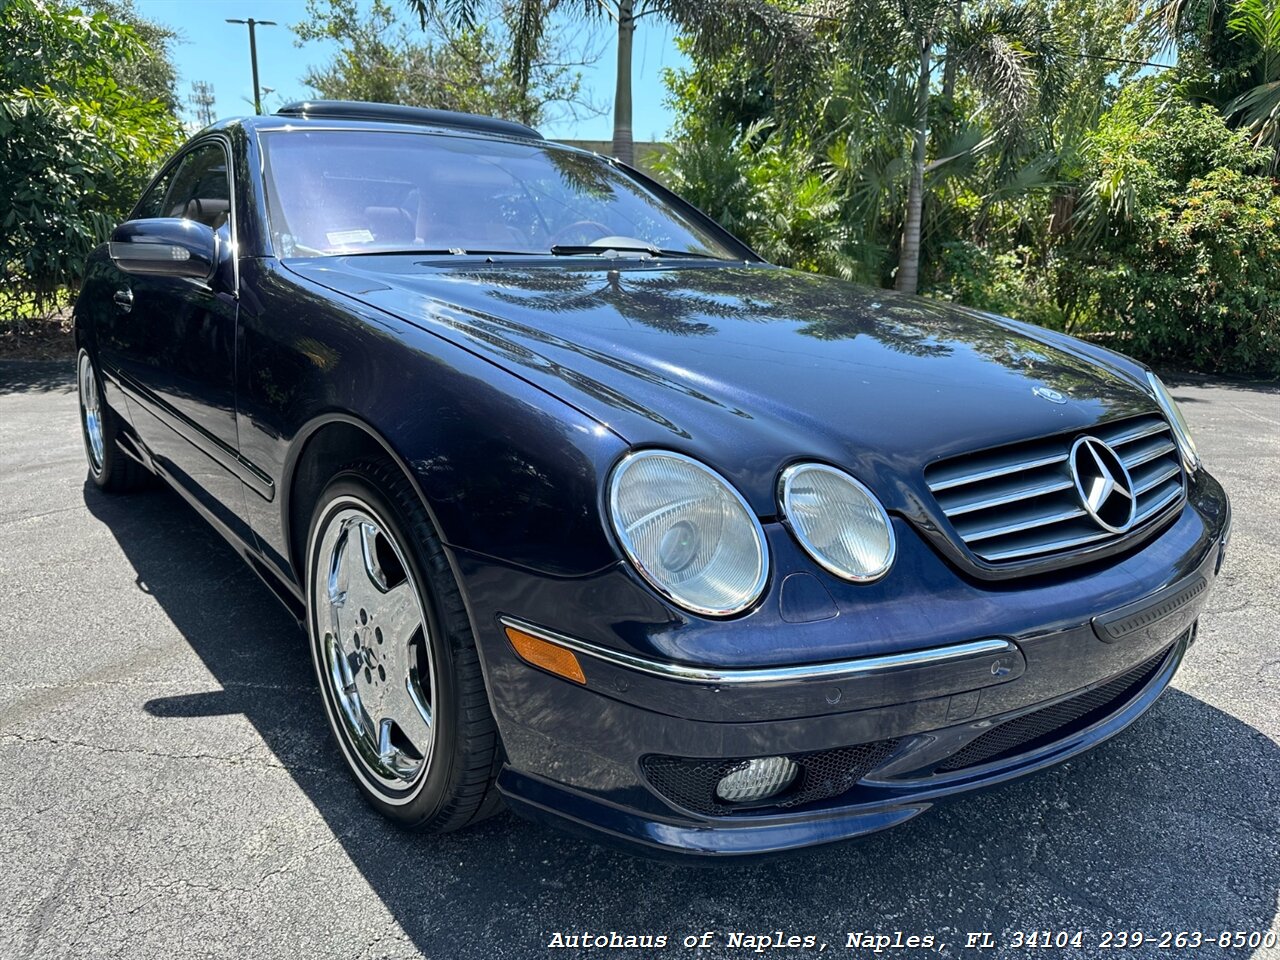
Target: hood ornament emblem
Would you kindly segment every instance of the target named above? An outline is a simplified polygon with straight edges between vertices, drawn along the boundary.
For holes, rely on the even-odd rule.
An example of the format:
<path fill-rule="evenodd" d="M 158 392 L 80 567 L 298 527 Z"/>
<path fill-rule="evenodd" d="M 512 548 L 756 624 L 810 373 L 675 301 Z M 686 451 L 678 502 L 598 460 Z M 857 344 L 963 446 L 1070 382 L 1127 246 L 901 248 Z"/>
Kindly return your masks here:
<path fill-rule="evenodd" d="M 1130 474 L 1113 448 L 1103 441 L 1091 436 L 1083 436 L 1074 442 L 1069 459 L 1070 470 L 1078 496 L 1085 511 L 1099 526 L 1112 533 L 1124 533 L 1133 525 L 1136 509 L 1136 499 Z"/>
<path fill-rule="evenodd" d="M 1042 398 L 1056 404 L 1066 404 L 1066 398 L 1063 394 L 1051 388 L 1041 385 L 1033 388 L 1033 393 Z"/>

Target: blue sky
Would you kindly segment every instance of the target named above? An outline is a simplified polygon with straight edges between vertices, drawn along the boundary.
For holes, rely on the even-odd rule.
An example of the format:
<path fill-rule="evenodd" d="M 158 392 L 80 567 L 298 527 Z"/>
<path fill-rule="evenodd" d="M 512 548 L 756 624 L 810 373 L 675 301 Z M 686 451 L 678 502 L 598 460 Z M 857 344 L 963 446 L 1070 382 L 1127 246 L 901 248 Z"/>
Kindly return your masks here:
<path fill-rule="evenodd" d="M 252 113 L 252 83 L 246 27 L 224 23 L 227 18 L 275 20 L 280 26 L 258 28 L 257 39 L 260 83 L 276 91 L 264 99 L 264 110 L 311 95 L 301 80 L 308 66 L 324 64 L 333 53 L 333 44 L 313 42 L 299 48 L 290 26 L 306 18 L 306 0 L 134 0 L 140 14 L 176 29 L 183 39 L 172 51 L 179 78 L 179 94 L 185 103 L 192 81 L 203 80 L 213 84 L 218 118 Z M 662 138 L 672 122 L 671 112 L 663 105 L 662 67 L 685 63 L 674 42 L 675 28 L 654 16 L 638 21 L 634 53 L 634 135 L 636 139 Z M 553 29 L 569 31 L 589 47 L 601 53 L 598 62 L 582 71 L 590 101 L 608 108 L 603 115 L 543 124 L 543 131 L 551 137 L 610 140 L 616 50 L 610 23 L 587 27 L 576 21 L 555 21 Z M 393 6 L 404 10 L 403 0 L 392 0 Z"/>

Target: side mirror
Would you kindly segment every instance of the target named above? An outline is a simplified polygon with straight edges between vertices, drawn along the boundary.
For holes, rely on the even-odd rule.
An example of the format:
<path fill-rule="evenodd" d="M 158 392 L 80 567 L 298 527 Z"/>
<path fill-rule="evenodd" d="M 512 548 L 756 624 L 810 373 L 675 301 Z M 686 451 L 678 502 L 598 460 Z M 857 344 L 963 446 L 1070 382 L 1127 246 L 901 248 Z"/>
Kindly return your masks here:
<path fill-rule="evenodd" d="M 109 244 L 110 257 L 118 268 L 129 274 L 183 277 L 207 280 L 211 278 L 218 263 L 218 240 L 213 230 L 205 224 L 181 218 L 157 218 L 127 221 L 112 232 Z"/>

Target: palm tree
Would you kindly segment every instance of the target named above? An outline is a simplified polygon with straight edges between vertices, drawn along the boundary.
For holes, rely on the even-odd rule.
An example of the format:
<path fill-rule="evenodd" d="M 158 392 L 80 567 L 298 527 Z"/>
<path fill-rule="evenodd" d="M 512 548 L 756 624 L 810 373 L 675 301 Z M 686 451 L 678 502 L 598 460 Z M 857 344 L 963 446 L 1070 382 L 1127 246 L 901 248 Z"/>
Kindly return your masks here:
<path fill-rule="evenodd" d="M 638 10 L 636 0 L 510 0 L 509 10 L 512 27 L 512 63 L 521 92 L 527 92 L 532 64 L 536 58 L 548 19 L 559 9 L 569 10 L 586 19 L 608 18 L 617 25 L 617 62 L 612 150 L 613 155 L 629 165 L 634 163 L 632 124 L 632 51 L 636 20 L 651 12 L 642 0 Z M 489 0 L 405 0 L 424 27 L 433 16 L 446 16 L 463 26 L 473 26 L 484 7 L 491 5 Z"/>
<path fill-rule="evenodd" d="M 721 0 L 713 4 L 692 0 L 652 0 L 694 40 L 695 49 L 711 58 L 744 54 L 772 68 L 782 112 L 804 117 L 796 105 L 810 93 L 814 73 L 805 70 L 839 56 L 861 63 L 864 68 L 904 74 L 912 103 L 910 168 L 895 287 L 911 294 L 918 289 L 926 173 L 956 158 L 948 155 L 928 163 L 932 84 L 936 66 L 943 66 L 943 98 L 953 97 L 957 77 L 964 77 L 978 96 L 997 138 L 1014 135 L 1027 113 L 1036 105 L 1043 77 L 1052 71 L 1054 55 L 1045 20 L 1029 5 L 1013 4 L 969 10 L 958 0 L 818 0 L 782 8 L 762 0 Z M 971 144 L 970 150 L 991 145 L 985 142 Z"/>
<path fill-rule="evenodd" d="M 1250 130 L 1257 145 L 1269 148 L 1273 154 L 1273 169 L 1280 164 L 1280 4 L 1274 0 L 1237 0 L 1228 19 L 1228 26 L 1232 33 L 1249 41 L 1257 51 L 1257 59 L 1251 72 L 1254 84 L 1227 105 L 1226 115 L 1238 117 Z"/>
<path fill-rule="evenodd" d="M 1188 54 L 1190 79 L 1184 82 L 1181 90 L 1193 99 L 1211 101 L 1227 118 L 1249 130 L 1255 144 L 1273 151 L 1273 170 L 1280 166 L 1280 2 L 1273 0 L 1166 0 L 1156 11 L 1156 20 L 1164 45 L 1178 48 L 1180 59 Z"/>
<path fill-rule="evenodd" d="M 864 64 L 880 63 L 885 71 L 897 71 L 906 60 L 914 109 L 909 183 L 895 284 L 899 290 L 914 293 L 918 286 L 925 174 L 953 157 L 928 162 L 931 85 L 936 64 L 943 66 L 943 95 L 952 97 L 957 76 L 965 76 L 983 100 L 998 134 L 1014 129 L 1036 100 L 1039 80 L 1053 56 L 1044 22 L 1027 7 L 1012 5 L 973 12 L 964 8 L 963 0 L 815 0 L 782 6 L 763 0 L 513 0 L 513 61 L 518 83 L 525 84 L 550 14 L 572 8 L 585 18 L 610 17 L 618 27 L 618 46 L 613 153 L 621 161 L 633 164 L 631 51 L 636 19 L 651 13 L 667 17 L 690 37 L 698 54 L 713 57 L 745 54 L 768 66 L 782 105 L 798 105 L 831 55 L 853 55 Z M 442 14 L 472 24 L 486 0 L 405 0 L 426 24 L 429 16 Z"/>
<path fill-rule="evenodd" d="M 647 15 L 663 15 L 681 25 L 693 25 L 708 43 L 721 43 L 745 29 L 756 34 L 757 49 L 768 49 L 777 60 L 784 51 L 796 51 L 795 38 L 800 34 L 791 19 L 779 9 L 759 0 L 568 0 L 505 0 L 512 25 L 512 63 L 521 92 L 527 91 L 531 69 L 550 15 L 559 10 L 570 11 L 587 20 L 609 19 L 616 25 L 617 47 L 612 154 L 626 164 L 634 166 L 632 72 L 632 52 L 636 22 Z M 473 26 L 484 8 L 491 5 L 494 0 L 405 0 L 425 28 L 432 16 L 444 16 L 463 26 Z"/>

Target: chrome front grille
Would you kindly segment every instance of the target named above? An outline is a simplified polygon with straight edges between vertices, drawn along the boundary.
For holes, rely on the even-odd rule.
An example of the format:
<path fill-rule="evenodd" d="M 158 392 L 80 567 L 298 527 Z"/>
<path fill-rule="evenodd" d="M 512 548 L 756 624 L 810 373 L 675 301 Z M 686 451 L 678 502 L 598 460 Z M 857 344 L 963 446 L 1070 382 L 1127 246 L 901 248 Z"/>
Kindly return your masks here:
<path fill-rule="evenodd" d="M 926 468 L 925 481 L 961 540 L 978 558 L 994 564 L 1046 557 L 1125 538 L 1175 509 L 1185 495 L 1185 479 L 1178 450 L 1168 423 L 1161 415 L 1153 414 L 1102 424 L 1090 429 L 1012 445 L 941 461 Z M 1093 436 L 1110 446 L 1129 472 L 1135 500 L 1135 513 L 1131 525 L 1121 534 L 1108 531 L 1091 516 L 1077 490 L 1070 463 L 1073 444 L 1080 436 Z"/>

